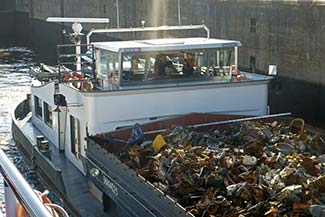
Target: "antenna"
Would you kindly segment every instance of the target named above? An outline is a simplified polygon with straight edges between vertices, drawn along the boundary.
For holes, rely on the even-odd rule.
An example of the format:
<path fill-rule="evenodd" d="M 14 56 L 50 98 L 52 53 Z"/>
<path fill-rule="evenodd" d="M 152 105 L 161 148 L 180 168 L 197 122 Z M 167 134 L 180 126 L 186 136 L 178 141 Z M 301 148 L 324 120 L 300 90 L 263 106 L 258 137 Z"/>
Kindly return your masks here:
<path fill-rule="evenodd" d="M 66 17 L 49 17 L 45 20 L 48 22 L 63 23 L 73 23 L 72 26 L 73 34 L 69 34 L 73 37 L 74 41 L 73 42 L 80 40 L 81 39 L 77 37 L 83 35 L 81 32 L 83 28 L 82 27 L 81 23 L 109 23 L 109 18 L 84 18 Z"/>
<path fill-rule="evenodd" d="M 109 23 L 109 19 L 107 18 L 83 18 L 63 17 L 49 17 L 45 20 L 48 22 L 65 23 L 73 23 L 72 26 L 73 33 L 71 35 L 70 33 L 71 39 L 71 41 L 75 44 L 76 48 L 76 72 L 80 74 L 81 74 L 81 48 L 80 43 L 81 45 L 81 40 L 80 36 L 83 35 L 81 32 L 83 28 L 82 27 L 81 23 Z"/>
<path fill-rule="evenodd" d="M 109 23 L 109 19 L 107 18 L 82 18 L 64 17 L 49 17 L 45 20 L 48 22 L 53 22 L 76 23 L 74 22 L 79 23 Z"/>
<path fill-rule="evenodd" d="M 73 23 L 72 25 L 73 35 L 71 36 L 79 36 L 81 35 L 82 27 L 81 23 L 109 23 L 109 19 L 107 18 L 83 18 L 65 17 L 49 17 L 45 20 L 48 22 L 65 23 Z"/>
<path fill-rule="evenodd" d="M 180 0 L 178 0 L 178 25 L 181 26 L 181 11 L 180 4 Z"/>
<path fill-rule="evenodd" d="M 117 28 L 120 28 L 119 19 L 119 0 L 116 0 L 116 14 L 117 24 Z"/>

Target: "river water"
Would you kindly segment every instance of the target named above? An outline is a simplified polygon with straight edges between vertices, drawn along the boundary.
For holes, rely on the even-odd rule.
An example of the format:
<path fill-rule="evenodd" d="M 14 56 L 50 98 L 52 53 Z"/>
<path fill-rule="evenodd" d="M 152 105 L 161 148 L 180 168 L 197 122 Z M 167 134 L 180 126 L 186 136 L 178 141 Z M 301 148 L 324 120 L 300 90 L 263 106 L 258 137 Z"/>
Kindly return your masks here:
<path fill-rule="evenodd" d="M 36 55 L 32 50 L 22 47 L 17 47 L 1 48 L 0 46 L 0 147 L 5 151 L 8 156 L 15 164 L 34 189 L 37 186 L 39 186 L 36 176 L 28 167 L 18 152 L 12 139 L 11 132 L 11 113 L 19 102 L 26 98 L 26 94 L 30 91 L 30 84 L 31 78 L 29 75 L 29 67 L 36 64 Z M 0 173 L 0 205 L 4 199 L 3 192 L 3 180 Z"/>

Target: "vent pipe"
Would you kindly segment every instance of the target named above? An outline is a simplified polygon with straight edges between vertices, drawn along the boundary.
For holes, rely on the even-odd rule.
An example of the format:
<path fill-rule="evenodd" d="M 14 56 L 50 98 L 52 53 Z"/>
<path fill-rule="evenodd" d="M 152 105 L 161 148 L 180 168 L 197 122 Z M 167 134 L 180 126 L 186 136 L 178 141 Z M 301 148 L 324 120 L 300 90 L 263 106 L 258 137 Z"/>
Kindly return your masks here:
<path fill-rule="evenodd" d="M 117 23 L 117 28 L 120 28 L 119 19 L 119 0 L 116 0 L 116 9 Z"/>

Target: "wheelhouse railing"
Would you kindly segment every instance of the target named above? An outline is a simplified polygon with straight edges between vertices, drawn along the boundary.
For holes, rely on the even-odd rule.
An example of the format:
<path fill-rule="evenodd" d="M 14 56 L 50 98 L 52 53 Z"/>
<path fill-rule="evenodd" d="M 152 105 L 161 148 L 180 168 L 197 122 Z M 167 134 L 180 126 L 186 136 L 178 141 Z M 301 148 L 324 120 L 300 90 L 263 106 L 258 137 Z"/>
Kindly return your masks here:
<path fill-rule="evenodd" d="M 65 79 L 65 76 L 72 73 L 77 73 L 81 75 L 82 79 L 78 79 L 79 82 L 89 81 L 93 81 L 96 79 L 95 66 L 96 68 L 95 59 L 95 51 L 93 45 L 89 44 L 68 44 L 64 45 L 57 45 L 57 58 L 59 73 L 59 81 L 68 83 L 77 81 L 73 77 L 70 79 Z M 76 48 L 79 47 L 81 53 L 76 53 Z M 76 66 L 79 64 L 80 67 Z"/>
<path fill-rule="evenodd" d="M 86 36 L 87 38 L 87 44 L 90 44 L 91 42 L 90 37 L 91 39 L 92 34 L 97 33 L 119 33 L 138 32 L 144 32 L 163 31 L 169 31 L 176 30 L 174 31 L 181 30 L 192 30 L 203 29 L 205 30 L 207 35 L 206 37 L 209 39 L 210 37 L 210 31 L 208 27 L 204 24 L 200 24 L 202 25 L 188 25 L 172 26 L 168 26 L 148 27 L 144 27 L 130 28 L 126 28 L 106 29 L 93 29 L 88 32 Z"/>

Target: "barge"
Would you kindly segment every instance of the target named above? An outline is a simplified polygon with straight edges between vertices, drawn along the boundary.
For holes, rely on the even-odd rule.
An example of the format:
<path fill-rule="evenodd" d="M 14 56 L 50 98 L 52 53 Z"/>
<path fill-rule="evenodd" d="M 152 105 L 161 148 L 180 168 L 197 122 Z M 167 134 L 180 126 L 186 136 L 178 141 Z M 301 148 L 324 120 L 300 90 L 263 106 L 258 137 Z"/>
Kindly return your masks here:
<path fill-rule="evenodd" d="M 314 128 L 305 124 L 303 119 L 286 117 L 282 114 L 254 117 L 227 115 L 197 114 L 190 114 L 179 117 L 145 124 L 141 126 L 141 131 L 134 142 L 134 134 L 136 127 L 88 136 L 88 147 L 86 157 L 86 164 L 90 180 L 100 188 L 104 195 L 108 196 L 118 203 L 125 197 L 124 191 L 130 192 L 148 203 L 148 207 L 157 207 L 155 216 L 211 216 L 308 216 L 319 217 L 324 216 L 325 208 L 325 200 L 323 196 L 325 191 L 324 159 L 325 149 L 324 130 Z M 130 203 L 136 206 L 139 201 L 133 201 L 131 197 L 125 199 L 131 199 Z M 184 208 L 188 215 L 182 212 Z"/>
<path fill-rule="evenodd" d="M 242 44 L 238 41 L 210 38 L 209 29 L 204 25 L 147 27 L 124 29 L 101 29 L 91 30 L 87 35 L 87 44 L 81 44 L 82 30 L 81 22 L 108 22 L 107 20 L 71 18 L 48 18 L 49 22 L 73 22 L 73 32 L 71 36 L 75 44 L 71 45 L 58 45 L 58 67 L 31 68 L 35 78 L 32 82 L 31 93 L 26 100 L 20 103 L 13 113 L 12 133 L 18 148 L 31 166 L 39 175 L 42 181 L 61 199 L 74 216 L 192 216 L 172 198 L 164 194 L 145 180 L 131 171 L 113 156 L 89 140 L 89 136 L 130 127 L 136 123 L 142 125 L 150 122 L 168 119 L 195 112 L 216 115 L 215 121 L 225 118 L 217 114 L 260 116 L 269 114 L 267 96 L 268 84 L 273 77 L 240 71 L 238 67 L 238 49 Z M 93 33 L 113 33 L 182 30 L 193 30 L 202 29 L 207 32 L 207 37 L 173 38 L 120 41 L 93 42 L 89 39 Z"/>

